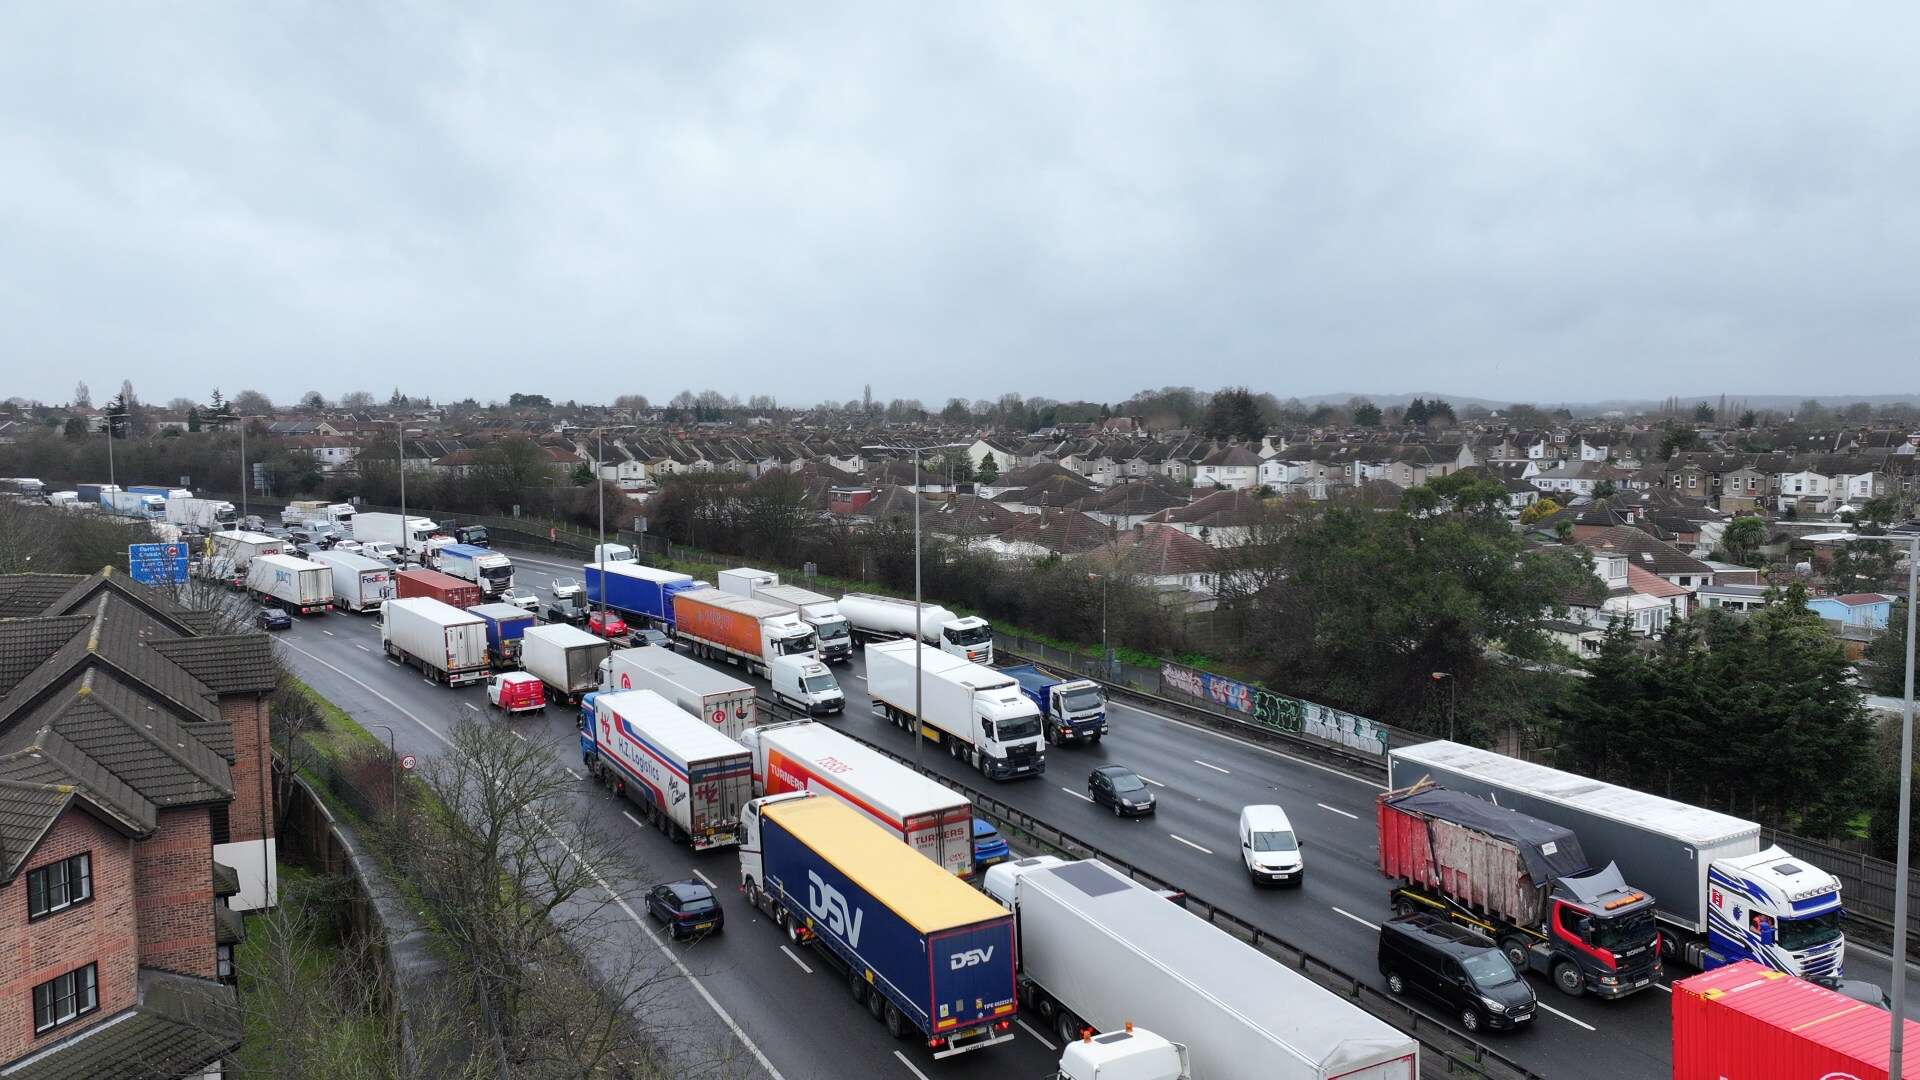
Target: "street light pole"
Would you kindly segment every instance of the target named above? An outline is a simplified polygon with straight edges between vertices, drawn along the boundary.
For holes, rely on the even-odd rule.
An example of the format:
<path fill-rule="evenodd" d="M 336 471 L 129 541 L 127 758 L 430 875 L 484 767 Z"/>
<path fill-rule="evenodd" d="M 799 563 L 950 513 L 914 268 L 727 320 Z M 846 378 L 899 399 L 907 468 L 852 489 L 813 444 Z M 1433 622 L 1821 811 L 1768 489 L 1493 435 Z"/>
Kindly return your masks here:
<path fill-rule="evenodd" d="M 399 484 L 402 548 L 401 553 L 401 567 L 405 566 L 408 553 L 410 549 L 410 526 L 406 506 L 404 439 L 405 420 L 396 421 L 397 465 Z"/>
<path fill-rule="evenodd" d="M 114 422 L 113 415 L 110 411 L 107 416 L 107 443 L 109 462 L 109 482 L 111 487 L 117 487 L 117 480 L 115 474 L 113 446 L 114 434 Z"/>
<path fill-rule="evenodd" d="M 920 449 L 917 445 L 913 450 L 914 474 L 913 498 L 914 516 L 914 612 L 915 616 L 914 639 L 916 645 L 915 662 L 915 711 L 914 746 L 916 767 L 919 763 L 924 730 L 922 696 L 922 651 L 924 647 L 923 636 L 920 507 Z"/>
<path fill-rule="evenodd" d="M 246 427 L 244 418 L 240 422 L 240 492 L 242 499 L 241 514 L 243 519 L 248 516 L 248 473 L 246 457 L 245 437 Z"/>
<path fill-rule="evenodd" d="M 597 550 L 597 558 L 599 578 L 600 609 L 602 620 L 602 632 L 605 632 L 606 608 L 605 598 L 607 590 L 605 570 L 604 489 L 601 473 L 604 459 L 603 428 L 596 430 L 596 449 L 594 475 L 598 504 L 598 524 L 599 540 Z"/>
<path fill-rule="evenodd" d="M 1457 706 L 1457 681 L 1452 673 L 1436 671 L 1432 673 L 1432 679 L 1437 682 L 1443 681 L 1447 682 L 1449 691 L 1448 728 L 1448 741 L 1454 741 L 1455 737 Z"/>

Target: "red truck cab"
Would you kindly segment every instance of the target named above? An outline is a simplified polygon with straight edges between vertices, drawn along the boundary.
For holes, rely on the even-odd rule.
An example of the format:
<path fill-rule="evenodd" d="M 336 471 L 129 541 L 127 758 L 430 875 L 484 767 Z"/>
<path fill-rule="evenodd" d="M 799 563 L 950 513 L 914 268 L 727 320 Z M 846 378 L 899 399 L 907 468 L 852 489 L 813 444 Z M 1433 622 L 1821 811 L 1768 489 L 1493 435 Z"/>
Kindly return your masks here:
<path fill-rule="evenodd" d="M 494 674 L 487 683 L 487 696 L 490 704 L 509 714 L 525 712 L 543 712 L 545 708 L 545 686 L 538 677 L 523 671 L 511 671 Z"/>

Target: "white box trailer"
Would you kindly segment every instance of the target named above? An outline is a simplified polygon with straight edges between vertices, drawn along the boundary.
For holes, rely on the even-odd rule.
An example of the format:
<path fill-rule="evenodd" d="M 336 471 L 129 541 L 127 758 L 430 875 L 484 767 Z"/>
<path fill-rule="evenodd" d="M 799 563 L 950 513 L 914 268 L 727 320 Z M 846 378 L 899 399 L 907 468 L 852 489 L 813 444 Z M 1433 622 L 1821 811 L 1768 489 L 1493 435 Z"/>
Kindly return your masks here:
<path fill-rule="evenodd" d="M 1022 999 L 1037 1002 L 1067 1042 L 1083 1028 L 1112 1033 L 1133 1022 L 1187 1048 L 1195 1080 L 1417 1080 L 1420 1056 L 1415 1040 L 1289 967 L 1098 861 L 1080 861 L 1023 872 L 1015 884 Z"/>
<path fill-rule="evenodd" d="M 594 698 L 592 723 L 581 723 L 580 740 L 583 762 L 590 773 L 639 805 L 665 834 L 698 850 L 738 844 L 741 808 L 751 799 L 750 751 L 651 690 L 602 692 Z"/>
<path fill-rule="evenodd" d="M 970 800 L 930 778 L 814 721 L 795 721 L 750 728 L 739 739 L 752 751 L 755 796 L 801 791 L 826 795 L 840 800 L 957 877 L 972 873 L 972 810 Z"/>
<path fill-rule="evenodd" d="M 395 595 L 394 571 L 387 563 L 350 552 L 328 549 L 315 552 L 312 561 L 330 567 L 332 594 L 336 608 L 358 613 L 376 611 Z"/>
<path fill-rule="evenodd" d="M 236 521 L 237 515 L 233 504 L 223 500 L 186 497 L 167 498 L 165 509 L 166 520 L 176 525 L 191 526 L 207 531 L 229 527 Z"/>
<path fill-rule="evenodd" d="M 585 693 L 595 690 L 600 684 L 603 665 L 612 649 L 611 642 L 577 627 L 556 623 L 526 628 L 521 637 L 521 665 L 528 672 L 538 677 L 557 695 L 569 701 L 576 701 Z"/>
<path fill-rule="evenodd" d="M 780 585 L 780 577 L 776 573 L 745 567 L 717 571 L 715 585 L 723 591 L 744 597 L 752 598 L 756 596 L 758 589 Z"/>
<path fill-rule="evenodd" d="M 953 757 L 964 760 L 992 779 L 1040 775 L 1045 769 L 1045 745 L 1039 712 L 1014 679 L 995 670 L 905 639 L 865 647 L 869 694 L 876 709 L 892 722 L 945 745 Z M 921 690 L 924 714 L 914 720 L 916 650 L 921 671 Z"/>
<path fill-rule="evenodd" d="M 776 584 L 754 588 L 753 598 L 786 607 L 798 614 L 803 621 L 814 628 L 818 639 L 821 658 L 825 662 L 836 663 L 850 660 L 852 651 L 851 624 L 840 612 L 836 601 L 831 597 L 796 586 Z"/>
<path fill-rule="evenodd" d="M 332 572 L 330 567 L 285 553 L 256 556 L 249 563 L 247 574 L 247 591 L 263 602 L 270 603 L 299 614 L 327 613 L 331 609 L 333 598 Z"/>
<path fill-rule="evenodd" d="M 390 658 L 417 668 L 431 680 L 457 686 L 486 680 L 490 669 L 485 621 L 463 610 L 429 597 L 394 598 L 382 606 L 381 635 L 384 649 Z"/>
<path fill-rule="evenodd" d="M 429 550 L 429 539 L 439 527 L 432 519 L 408 514 L 403 524 L 401 515 L 390 513 L 359 513 L 352 516 L 346 524 L 353 539 L 360 543 L 377 542 L 389 544 L 400 551 L 403 560 L 422 558 Z"/>
<path fill-rule="evenodd" d="M 654 691 L 730 738 L 740 739 L 744 730 L 760 722 L 754 685 L 667 648 L 650 646 L 614 651 L 606 659 L 601 686 L 609 690 L 645 689 Z"/>
<path fill-rule="evenodd" d="M 245 578 L 249 564 L 254 558 L 261 555 L 285 553 L 289 546 L 287 541 L 266 534 L 242 530 L 224 530 L 213 533 L 209 539 L 209 554 L 203 563 L 206 574 L 223 579 Z"/>

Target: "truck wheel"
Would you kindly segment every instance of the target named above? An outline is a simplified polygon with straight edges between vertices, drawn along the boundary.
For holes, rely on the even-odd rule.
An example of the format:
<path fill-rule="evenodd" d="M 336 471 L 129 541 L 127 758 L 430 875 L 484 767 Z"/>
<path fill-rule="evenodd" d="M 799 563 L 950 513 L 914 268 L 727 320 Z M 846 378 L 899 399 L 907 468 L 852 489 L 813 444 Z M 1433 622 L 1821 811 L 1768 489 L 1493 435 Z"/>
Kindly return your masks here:
<path fill-rule="evenodd" d="M 801 929 L 799 925 L 790 914 L 783 914 L 782 923 L 791 944 L 798 946 L 802 944 L 801 935 Z"/>
<path fill-rule="evenodd" d="M 883 1021 L 889 1006 L 882 995 L 876 990 L 868 994 L 866 1002 L 869 1014 L 877 1021 Z"/>
<path fill-rule="evenodd" d="M 1556 987 L 1570 997 L 1580 997 L 1584 990 L 1584 977 L 1576 965 L 1569 961 L 1563 960 L 1553 968 L 1553 977 Z"/>
<path fill-rule="evenodd" d="M 864 1004 L 868 991 L 867 985 L 859 972 L 850 968 L 848 974 L 848 984 L 851 995 L 856 1004 Z"/>
<path fill-rule="evenodd" d="M 1080 1036 L 1081 1023 L 1071 1012 L 1064 1008 L 1059 1008 L 1056 1013 L 1055 1024 L 1056 1032 L 1064 1045 L 1078 1040 Z"/>
<path fill-rule="evenodd" d="M 1516 972 L 1525 972 L 1528 967 L 1528 951 L 1526 945 L 1521 939 L 1514 937 L 1507 937 L 1500 942 L 1500 948 Z"/>
<path fill-rule="evenodd" d="M 885 1023 L 889 1035 L 897 1040 L 905 1038 L 912 1032 L 904 1017 L 893 1004 L 888 1003 L 885 1012 Z"/>

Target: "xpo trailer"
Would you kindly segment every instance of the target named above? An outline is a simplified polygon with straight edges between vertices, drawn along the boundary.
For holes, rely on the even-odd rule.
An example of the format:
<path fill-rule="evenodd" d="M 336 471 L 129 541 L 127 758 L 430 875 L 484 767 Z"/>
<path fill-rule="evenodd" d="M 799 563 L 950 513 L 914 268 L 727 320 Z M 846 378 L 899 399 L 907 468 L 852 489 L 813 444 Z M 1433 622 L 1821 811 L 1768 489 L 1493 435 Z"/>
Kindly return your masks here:
<path fill-rule="evenodd" d="M 509 557 L 485 547 L 457 543 L 442 547 L 438 553 L 438 567 L 441 572 L 478 585 L 484 597 L 496 596 L 513 585 L 513 565 Z"/>
<path fill-rule="evenodd" d="M 748 729 L 740 739 L 752 752 L 755 795 L 773 795 L 796 791 L 824 794 L 839 800 L 950 873 L 963 877 L 972 874 L 972 807 L 968 799 L 918 772 L 820 724 L 808 721 L 793 721 Z"/>
<path fill-rule="evenodd" d="M 596 693 L 590 722 L 583 716 L 580 721 L 580 747 L 587 772 L 640 806 L 662 833 L 699 851 L 739 843 L 741 808 L 751 798 L 750 751 L 650 690 Z"/>
<path fill-rule="evenodd" d="M 1040 712 L 1043 718 L 1047 741 L 1059 744 L 1084 741 L 1096 744 L 1108 731 L 1105 695 L 1100 685 L 1092 680 L 1064 677 L 1030 664 L 999 669 L 1002 673 L 1014 679 Z"/>
<path fill-rule="evenodd" d="M 1831 875 L 1776 846 L 1762 847 L 1757 823 L 1455 743 L 1436 741 L 1392 750 L 1389 755 L 1389 784 L 1397 788 L 1426 776 L 1451 789 L 1473 793 L 1573 830 L 1591 861 L 1616 864 L 1624 876 L 1654 896 L 1666 954 L 1694 967 L 1709 968 L 1746 958 L 1798 976 L 1840 975 L 1844 956 L 1840 885 Z"/>
<path fill-rule="evenodd" d="M 286 541 L 261 533 L 234 530 L 217 532 L 210 537 L 209 555 L 202 563 L 202 574 L 240 586 L 244 584 L 249 564 L 256 556 L 285 553 L 288 546 Z"/>
<path fill-rule="evenodd" d="M 589 563 L 582 566 L 585 597 L 591 606 L 604 606 L 628 616 L 640 624 L 671 629 L 675 619 L 673 599 L 678 593 L 700 587 L 689 575 L 660 570 L 630 561 L 615 562 L 609 559 L 603 576 L 598 563 Z"/>
<path fill-rule="evenodd" d="M 614 651 L 605 656 L 603 686 L 612 690 L 647 689 L 655 692 L 729 737 L 742 740 L 744 730 L 758 722 L 755 687 L 728 674 L 665 648 L 644 647 Z"/>
<path fill-rule="evenodd" d="M 1046 760 L 1041 720 L 1033 704 L 1011 678 L 985 666 L 927 648 L 909 639 L 866 646 L 867 687 L 875 708 L 894 724 L 945 744 L 951 756 L 964 760 L 990 778 L 1001 780 L 1043 774 Z M 915 718 L 915 675 L 916 651 L 921 669 L 921 696 L 925 714 Z"/>
<path fill-rule="evenodd" d="M 986 620 L 975 617 L 960 617 L 940 605 L 921 604 L 919 613 L 917 638 L 929 644 L 936 645 L 941 651 L 973 662 L 991 664 L 994 656 L 992 628 Z M 898 640 L 916 636 L 915 606 L 912 601 L 872 594 L 849 593 L 839 601 L 839 611 L 849 622 L 855 639 L 866 642 Z"/>
<path fill-rule="evenodd" d="M 837 800 L 795 792 L 752 800 L 742 815 L 741 873 L 743 894 L 784 928 L 792 943 L 812 943 L 846 972 L 849 991 L 898 1039 L 917 1032 L 940 1059 L 1006 1042 L 1016 1009 L 1013 916 Z"/>
<path fill-rule="evenodd" d="M 391 660 L 419 668 L 429 679 L 455 687 L 485 680 L 489 673 L 485 622 L 478 617 L 429 597 L 392 599 L 382 607 L 381 632 L 383 648 Z"/>
<path fill-rule="evenodd" d="M 302 615 L 329 612 L 333 598 L 332 570 L 328 566 L 290 555 L 272 554 L 259 556 L 250 561 L 247 573 L 247 589 L 256 599 Z"/>
<path fill-rule="evenodd" d="M 521 635 L 521 664 L 526 671 L 539 677 L 555 696 L 571 702 L 578 702 L 583 695 L 598 688 L 603 663 L 611 652 L 611 644 L 603 639 L 578 628 L 561 623 L 527 627 Z"/>
<path fill-rule="evenodd" d="M 1415 1040 L 1255 948 L 1096 860 L 1027 870 L 1014 883 L 1022 997 L 1070 1043 L 1086 1028 L 1111 1034 L 1135 1022 L 1187 1047 L 1195 1080 L 1418 1080 L 1420 1058 Z"/>
<path fill-rule="evenodd" d="M 1888 1077 L 1891 1012 L 1749 961 L 1741 961 L 1673 983 L 1671 999 L 1671 1055 L 1674 1080 L 1725 1078 L 1732 1080 L 1860 1080 Z M 1920 1023 L 1904 1018 L 1902 1080 L 1920 1080 Z"/>
<path fill-rule="evenodd" d="M 331 573 L 332 591 L 336 608 L 354 612 L 376 611 L 395 594 L 394 572 L 386 563 L 363 556 L 335 549 L 316 551 L 313 561 L 329 567 Z"/>

